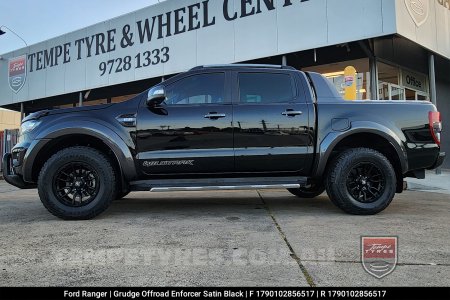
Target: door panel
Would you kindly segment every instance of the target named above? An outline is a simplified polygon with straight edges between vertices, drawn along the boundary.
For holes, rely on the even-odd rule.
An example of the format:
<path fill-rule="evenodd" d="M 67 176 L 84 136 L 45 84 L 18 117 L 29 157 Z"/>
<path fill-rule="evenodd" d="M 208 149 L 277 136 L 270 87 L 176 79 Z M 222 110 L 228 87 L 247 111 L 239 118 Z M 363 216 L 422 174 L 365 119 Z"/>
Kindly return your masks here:
<path fill-rule="evenodd" d="M 234 160 L 233 155 L 233 133 L 231 125 L 232 119 L 232 112 L 231 105 L 207 106 L 209 107 L 196 106 L 186 107 L 188 106 L 167 107 L 162 115 L 147 107 L 141 107 L 138 116 L 138 131 L 137 136 L 139 153 L 138 160 L 143 172 L 147 175 L 158 174 L 229 172 L 233 171 Z M 204 118 L 205 116 L 214 112 L 226 115 L 219 119 Z"/>
<path fill-rule="evenodd" d="M 308 108 L 306 104 L 277 104 L 273 105 L 239 105 L 234 108 L 234 118 L 236 123 L 235 134 L 235 152 L 236 158 L 235 162 L 237 172 L 293 171 L 300 172 L 304 169 L 305 164 L 305 160 L 310 150 L 308 146 L 312 143 L 312 132 L 310 132 L 308 125 Z M 288 110 L 300 111 L 303 113 L 294 117 L 289 117 L 281 114 Z M 256 110 L 259 114 L 254 114 Z"/>
<path fill-rule="evenodd" d="M 138 163 L 144 176 L 163 174 L 176 174 L 234 172 L 233 130 L 232 123 L 232 107 L 225 89 L 225 73 L 215 73 L 197 74 L 183 78 L 173 83 L 169 82 L 164 88 L 166 93 L 166 100 L 160 107 L 152 108 L 146 105 L 141 106 L 138 112 L 137 127 Z"/>
<path fill-rule="evenodd" d="M 237 102 L 233 109 L 233 117 L 235 125 L 235 161 L 236 171 L 241 173 L 264 172 L 294 172 L 302 174 L 306 171 L 305 160 L 312 151 L 313 139 L 313 134 L 308 125 L 308 104 L 299 102 L 304 99 L 300 97 L 292 76 L 284 74 L 237 73 L 235 78 L 238 83 L 239 91 L 233 98 Z"/>

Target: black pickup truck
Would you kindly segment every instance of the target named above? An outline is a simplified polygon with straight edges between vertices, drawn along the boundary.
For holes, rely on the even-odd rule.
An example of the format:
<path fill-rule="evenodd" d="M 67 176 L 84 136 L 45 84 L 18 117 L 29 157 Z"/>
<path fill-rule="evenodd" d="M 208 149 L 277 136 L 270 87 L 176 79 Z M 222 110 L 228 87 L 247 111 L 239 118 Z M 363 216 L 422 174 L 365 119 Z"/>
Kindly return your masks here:
<path fill-rule="evenodd" d="M 29 115 L 22 121 L 20 142 L 3 159 L 3 172 L 6 182 L 21 188 L 38 188 L 40 199 L 51 213 L 63 219 L 86 219 L 94 217 L 108 208 L 112 201 L 123 197 L 131 191 L 183 191 L 239 189 L 285 188 L 291 193 L 299 197 L 313 198 L 326 190 L 332 202 L 346 212 L 365 215 L 378 213 L 389 205 L 395 194 L 403 191 L 405 177 L 425 178 L 425 169 L 434 169 L 443 162 L 445 155 L 440 149 L 441 120 L 435 106 L 429 102 L 413 101 L 344 101 L 326 78 L 316 73 L 302 72 L 290 67 L 267 65 L 220 65 L 197 67 L 159 84 L 125 102 L 87 107 L 40 111 Z"/>

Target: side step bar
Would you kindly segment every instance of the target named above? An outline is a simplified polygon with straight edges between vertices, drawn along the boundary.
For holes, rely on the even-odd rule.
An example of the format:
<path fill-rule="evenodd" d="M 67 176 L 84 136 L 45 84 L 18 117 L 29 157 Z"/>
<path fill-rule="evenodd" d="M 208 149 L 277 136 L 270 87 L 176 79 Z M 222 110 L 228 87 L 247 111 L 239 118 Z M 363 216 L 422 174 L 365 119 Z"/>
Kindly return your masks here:
<path fill-rule="evenodd" d="M 273 189 L 282 188 L 286 189 L 291 188 L 299 188 L 301 184 L 279 184 L 275 185 L 252 185 L 230 186 L 202 186 L 182 187 L 178 186 L 168 187 L 154 187 L 150 189 L 150 192 L 158 192 L 179 191 L 196 191 L 219 190 L 241 190 L 264 189 Z"/>
<path fill-rule="evenodd" d="M 196 191 L 219 190 L 240 190 L 263 189 L 279 189 L 298 188 L 307 184 L 307 177 L 257 177 L 255 178 L 219 178 L 197 179 L 176 179 L 154 180 L 147 180 L 131 182 L 130 185 L 132 191 L 147 191 L 156 192 L 179 191 Z"/>

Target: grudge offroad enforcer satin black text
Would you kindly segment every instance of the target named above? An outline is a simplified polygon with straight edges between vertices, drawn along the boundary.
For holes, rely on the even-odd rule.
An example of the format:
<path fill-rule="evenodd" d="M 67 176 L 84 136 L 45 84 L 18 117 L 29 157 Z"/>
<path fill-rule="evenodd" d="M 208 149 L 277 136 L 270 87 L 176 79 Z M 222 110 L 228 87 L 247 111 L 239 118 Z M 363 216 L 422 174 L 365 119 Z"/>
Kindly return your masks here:
<path fill-rule="evenodd" d="M 290 67 L 266 65 L 222 65 L 197 67 L 157 85 L 126 102 L 88 107 L 39 111 L 28 116 L 22 121 L 20 142 L 4 157 L 3 172 L 6 182 L 21 188 L 38 188 L 39 195 L 45 207 L 56 216 L 66 219 L 86 219 L 94 217 L 107 209 L 113 200 L 124 197 L 131 191 L 186 191 L 195 190 L 285 188 L 295 195 L 305 198 L 315 197 L 326 190 L 332 202 L 346 212 L 354 214 L 375 214 L 386 208 L 396 193 L 402 192 L 404 177 L 424 178 L 426 169 L 434 169 L 442 163 L 445 155 L 440 149 L 441 117 L 432 103 L 417 101 L 344 101 L 327 79 L 316 73 L 301 72 Z"/>

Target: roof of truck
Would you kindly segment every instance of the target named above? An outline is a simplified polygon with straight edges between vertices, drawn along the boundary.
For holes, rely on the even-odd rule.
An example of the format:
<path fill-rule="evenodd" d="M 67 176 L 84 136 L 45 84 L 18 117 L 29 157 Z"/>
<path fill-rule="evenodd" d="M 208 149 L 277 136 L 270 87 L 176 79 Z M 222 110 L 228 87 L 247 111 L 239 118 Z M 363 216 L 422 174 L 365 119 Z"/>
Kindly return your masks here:
<path fill-rule="evenodd" d="M 198 70 L 212 68 L 255 68 L 274 69 L 283 69 L 296 70 L 296 69 L 290 66 L 277 65 L 267 64 L 217 64 L 213 65 L 204 65 L 195 67 L 189 70 Z"/>

